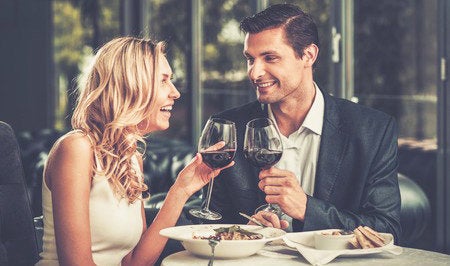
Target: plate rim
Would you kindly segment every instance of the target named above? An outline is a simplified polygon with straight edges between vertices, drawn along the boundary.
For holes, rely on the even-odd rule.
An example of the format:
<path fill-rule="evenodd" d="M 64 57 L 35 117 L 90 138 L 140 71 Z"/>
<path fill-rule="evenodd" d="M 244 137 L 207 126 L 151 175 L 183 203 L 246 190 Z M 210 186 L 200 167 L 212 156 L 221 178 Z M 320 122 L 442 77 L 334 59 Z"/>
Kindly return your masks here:
<path fill-rule="evenodd" d="M 314 233 L 323 231 L 328 229 L 322 229 L 324 230 L 319 230 L 300 232 L 292 232 L 285 234 L 283 238 L 286 238 L 297 245 L 299 245 L 304 249 L 316 252 L 340 252 L 340 256 L 356 256 L 370 254 L 374 254 L 383 252 L 386 248 L 387 247 L 394 245 L 394 238 L 392 234 L 388 233 L 379 233 L 384 236 L 388 236 L 392 239 L 391 240 L 390 242 L 381 247 L 370 248 L 366 249 L 347 249 L 325 250 L 317 249 L 314 247 L 308 246 L 291 239 L 290 236 L 304 234 L 311 234 L 313 235 Z"/>
<path fill-rule="evenodd" d="M 199 227 L 200 230 L 203 226 L 205 230 L 206 229 L 213 229 L 219 227 L 229 227 L 234 225 L 241 226 L 259 228 L 264 229 L 268 228 L 280 232 L 280 235 L 275 237 L 250 240 L 220 240 L 224 243 L 237 243 L 242 242 L 247 243 L 250 241 L 253 243 L 258 242 L 268 242 L 283 238 L 288 233 L 282 229 L 269 227 L 261 228 L 262 227 L 257 225 L 239 224 L 198 224 L 196 225 L 186 225 L 174 226 L 162 229 L 159 232 L 160 235 L 169 238 L 180 241 L 201 242 L 205 242 L 209 240 L 203 239 L 195 239 L 191 238 L 179 237 L 171 235 L 167 235 L 166 231 L 172 230 L 176 228 L 178 230 L 185 228 Z"/>

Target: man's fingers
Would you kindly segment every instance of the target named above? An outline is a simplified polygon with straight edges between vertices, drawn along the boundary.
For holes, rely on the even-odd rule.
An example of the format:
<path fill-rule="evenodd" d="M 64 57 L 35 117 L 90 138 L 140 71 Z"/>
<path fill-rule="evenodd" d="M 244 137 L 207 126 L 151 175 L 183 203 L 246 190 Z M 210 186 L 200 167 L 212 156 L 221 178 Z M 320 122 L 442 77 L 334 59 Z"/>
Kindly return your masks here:
<path fill-rule="evenodd" d="M 268 186 L 263 187 L 263 189 L 262 189 L 266 195 L 277 195 L 286 194 L 286 188 L 282 186 L 272 186 L 266 185 Z"/>
<path fill-rule="evenodd" d="M 261 211 L 260 213 L 262 217 L 272 225 L 272 227 L 279 228 L 281 228 L 280 221 L 277 215 L 273 213 L 265 211 Z"/>
<path fill-rule="evenodd" d="M 291 178 L 285 177 L 268 177 L 264 179 L 259 181 L 259 186 L 261 190 L 265 190 L 263 188 L 268 186 L 281 187 L 292 187 L 294 188 L 299 186 L 298 182 L 290 179 Z"/>
<path fill-rule="evenodd" d="M 285 220 L 280 220 L 278 216 L 275 214 L 271 212 L 263 211 L 261 211 L 256 214 L 252 216 L 252 217 L 256 219 L 261 223 L 266 226 L 271 227 L 283 229 L 285 229 L 289 227 L 289 222 Z M 249 224 L 253 224 L 255 223 L 249 222 Z"/>
<path fill-rule="evenodd" d="M 262 179 L 266 178 L 267 177 L 281 177 L 293 175 L 293 173 L 287 170 L 277 169 L 279 168 L 273 167 L 268 168 L 270 169 L 261 170 L 259 174 L 259 178 Z"/>
<path fill-rule="evenodd" d="M 281 229 L 285 229 L 289 227 L 289 222 L 285 220 L 281 220 L 280 222 L 281 226 Z"/>

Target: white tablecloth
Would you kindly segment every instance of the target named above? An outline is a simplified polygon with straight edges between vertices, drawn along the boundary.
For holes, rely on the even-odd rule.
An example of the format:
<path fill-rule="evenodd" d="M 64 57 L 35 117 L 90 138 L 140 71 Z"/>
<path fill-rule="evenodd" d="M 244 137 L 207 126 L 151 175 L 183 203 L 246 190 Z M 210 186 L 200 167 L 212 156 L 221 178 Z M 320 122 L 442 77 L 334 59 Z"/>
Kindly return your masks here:
<path fill-rule="evenodd" d="M 450 255 L 422 250 L 409 248 L 403 248 L 403 253 L 400 255 L 393 255 L 386 252 L 374 254 L 369 254 L 361 256 L 347 257 L 338 257 L 326 265 L 349 265 L 353 266 L 382 265 L 403 265 L 407 266 L 420 265 L 450 265 Z M 259 266 L 273 266 L 296 265 L 310 265 L 297 251 L 281 247 L 268 247 L 253 256 L 239 259 L 227 260 L 215 259 L 214 266 L 232 266 L 237 265 L 250 266 L 254 265 Z M 191 254 L 187 251 L 181 251 L 165 258 L 162 262 L 161 266 L 177 266 L 194 265 L 204 266 L 208 265 L 208 259 L 197 257 Z"/>

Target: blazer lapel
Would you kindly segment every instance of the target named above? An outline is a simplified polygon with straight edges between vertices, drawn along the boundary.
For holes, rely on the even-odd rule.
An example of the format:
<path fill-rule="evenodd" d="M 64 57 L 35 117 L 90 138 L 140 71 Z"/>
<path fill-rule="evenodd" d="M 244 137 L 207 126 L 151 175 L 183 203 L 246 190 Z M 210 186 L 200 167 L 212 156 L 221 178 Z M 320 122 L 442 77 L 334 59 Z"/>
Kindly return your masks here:
<path fill-rule="evenodd" d="M 314 197 L 329 201 L 339 174 L 340 169 L 348 144 L 349 139 L 347 134 L 341 129 L 342 125 L 342 122 L 339 111 L 337 107 L 334 99 L 324 92 L 325 106 L 325 110 L 323 127 L 318 161 L 316 175 L 314 194 Z"/>

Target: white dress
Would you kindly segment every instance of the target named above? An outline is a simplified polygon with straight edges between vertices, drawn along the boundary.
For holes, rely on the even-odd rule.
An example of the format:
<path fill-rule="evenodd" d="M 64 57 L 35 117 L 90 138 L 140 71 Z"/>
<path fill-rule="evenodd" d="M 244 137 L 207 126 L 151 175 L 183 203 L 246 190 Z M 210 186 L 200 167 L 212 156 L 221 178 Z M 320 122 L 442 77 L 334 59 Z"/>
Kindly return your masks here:
<path fill-rule="evenodd" d="M 139 199 L 130 205 L 126 199 L 119 199 L 115 196 L 109 183 L 105 177 L 101 176 L 95 176 L 92 181 L 89 204 L 90 225 L 92 246 L 92 253 L 93 259 L 96 265 L 113 266 L 121 265 L 121 261 L 136 245 L 140 239 L 142 233 L 143 225 L 141 209 L 142 204 Z M 51 192 L 48 187 L 44 177 L 42 188 L 42 199 L 44 222 L 43 251 L 40 253 L 41 259 L 36 265 L 59 265 L 57 254 L 53 219 L 52 200 Z M 138 165 L 136 157 L 132 157 L 132 164 L 137 173 L 142 174 Z"/>

